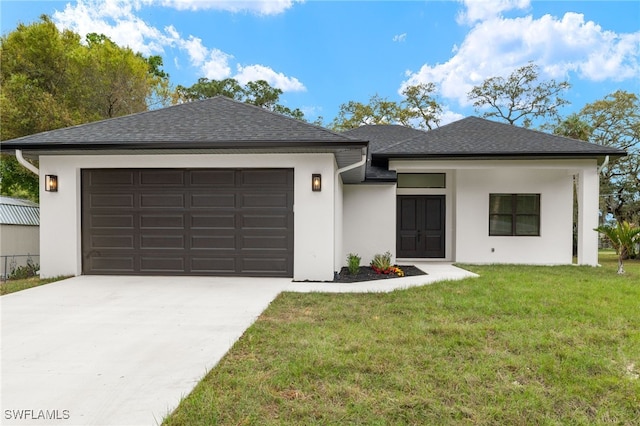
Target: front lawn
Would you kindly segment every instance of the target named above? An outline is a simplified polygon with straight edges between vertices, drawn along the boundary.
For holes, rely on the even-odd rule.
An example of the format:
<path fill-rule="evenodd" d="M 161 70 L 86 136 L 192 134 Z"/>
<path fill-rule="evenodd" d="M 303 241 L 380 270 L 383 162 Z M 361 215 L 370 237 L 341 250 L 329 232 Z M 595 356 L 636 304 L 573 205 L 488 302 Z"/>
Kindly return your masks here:
<path fill-rule="evenodd" d="M 280 295 L 213 370 L 163 423 L 170 425 L 255 424 L 431 424 L 640 424 L 640 261 L 626 261 L 626 276 L 617 276 L 615 254 L 602 253 L 603 268 L 579 267 L 468 266 L 481 277 L 383 294 L 286 294 Z"/>
<path fill-rule="evenodd" d="M 24 278 L 26 279 L 11 280 L 0 282 L 0 295 L 10 294 L 11 293 L 35 287 L 68 278 L 69 277 L 57 277 L 53 278 L 41 279 L 37 277 Z"/>

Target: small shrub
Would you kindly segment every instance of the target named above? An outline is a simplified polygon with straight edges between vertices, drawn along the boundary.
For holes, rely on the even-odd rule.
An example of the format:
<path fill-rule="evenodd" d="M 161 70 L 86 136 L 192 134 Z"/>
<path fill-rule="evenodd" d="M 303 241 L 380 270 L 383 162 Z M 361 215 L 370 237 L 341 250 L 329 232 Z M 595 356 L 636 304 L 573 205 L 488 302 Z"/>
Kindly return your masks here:
<path fill-rule="evenodd" d="M 382 254 L 377 254 L 374 256 L 370 266 L 378 273 L 388 273 L 391 268 L 391 253 L 387 251 L 386 253 Z"/>
<path fill-rule="evenodd" d="M 351 275 L 355 275 L 359 272 L 360 266 L 361 256 L 360 258 L 357 254 L 349 253 L 347 258 L 348 264 L 348 268 L 349 272 Z"/>
<path fill-rule="evenodd" d="M 8 275 L 8 279 L 13 280 L 24 279 L 36 276 L 39 269 L 39 265 L 34 263 L 30 256 L 27 260 L 27 264 L 23 266 L 15 266 L 15 263 L 12 265 L 10 274 Z"/>

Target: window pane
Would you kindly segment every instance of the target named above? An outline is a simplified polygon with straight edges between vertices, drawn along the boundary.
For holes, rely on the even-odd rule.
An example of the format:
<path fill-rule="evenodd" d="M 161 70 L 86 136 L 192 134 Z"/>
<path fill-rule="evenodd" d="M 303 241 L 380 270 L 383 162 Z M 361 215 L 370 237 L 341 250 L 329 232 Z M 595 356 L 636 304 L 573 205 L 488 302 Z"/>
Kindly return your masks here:
<path fill-rule="evenodd" d="M 512 235 L 512 215 L 490 215 L 490 224 L 489 235 Z"/>
<path fill-rule="evenodd" d="M 516 235 L 537 236 L 539 235 L 539 216 L 535 215 L 516 215 Z"/>
<path fill-rule="evenodd" d="M 489 214 L 496 214 L 500 213 L 511 214 L 512 212 L 512 196 L 508 194 L 490 194 L 490 205 Z"/>
<path fill-rule="evenodd" d="M 539 214 L 539 194 L 517 194 L 517 200 L 516 213 L 521 214 Z"/>
<path fill-rule="evenodd" d="M 409 173 L 407 174 L 398 174 L 397 183 L 398 188 L 446 188 L 445 173 Z"/>

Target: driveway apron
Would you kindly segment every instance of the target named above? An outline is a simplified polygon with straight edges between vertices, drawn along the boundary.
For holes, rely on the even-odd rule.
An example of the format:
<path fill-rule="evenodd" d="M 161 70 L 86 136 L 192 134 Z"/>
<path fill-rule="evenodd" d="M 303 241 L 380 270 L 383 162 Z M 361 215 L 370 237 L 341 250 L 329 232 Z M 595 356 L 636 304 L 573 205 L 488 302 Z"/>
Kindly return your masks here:
<path fill-rule="evenodd" d="M 122 425 L 157 425 L 217 362 L 287 284 L 291 279 L 174 277 L 127 277 L 81 276 L 0 297 L 1 321 L 1 424 Z"/>

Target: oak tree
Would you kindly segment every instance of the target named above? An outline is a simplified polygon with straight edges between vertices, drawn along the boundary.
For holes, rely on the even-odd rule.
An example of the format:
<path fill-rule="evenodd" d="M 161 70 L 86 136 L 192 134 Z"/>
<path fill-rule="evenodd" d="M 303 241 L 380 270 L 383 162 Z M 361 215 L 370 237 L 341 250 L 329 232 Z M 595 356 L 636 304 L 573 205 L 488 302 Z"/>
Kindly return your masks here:
<path fill-rule="evenodd" d="M 472 101 L 477 112 L 488 109 L 481 115 L 486 118 L 494 117 L 503 120 L 512 125 L 521 124 L 525 127 L 530 127 L 534 119 L 545 119 L 550 120 L 558 117 L 559 108 L 569 103 L 561 94 L 571 86 L 567 81 L 558 82 L 554 80 L 540 81 L 538 66 L 532 63 L 516 69 L 506 78 L 500 76 L 488 78 L 480 85 L 473 88 L 468 94 L 468 99 Z"/>

